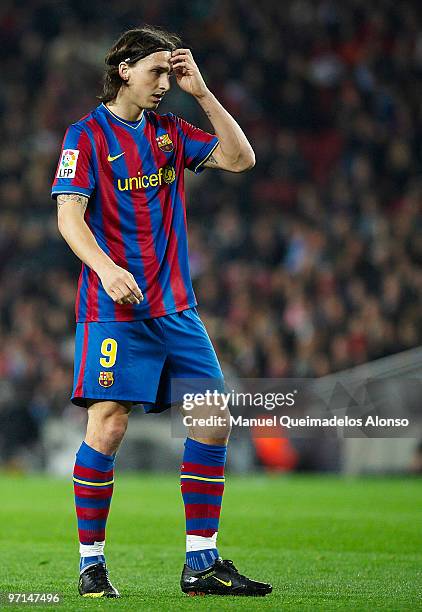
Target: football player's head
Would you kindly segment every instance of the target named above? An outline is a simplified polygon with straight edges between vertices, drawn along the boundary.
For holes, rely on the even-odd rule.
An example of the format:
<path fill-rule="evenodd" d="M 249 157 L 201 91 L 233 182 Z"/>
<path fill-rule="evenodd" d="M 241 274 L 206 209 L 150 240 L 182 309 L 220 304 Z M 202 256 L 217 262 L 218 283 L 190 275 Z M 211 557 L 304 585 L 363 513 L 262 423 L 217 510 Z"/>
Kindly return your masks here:
<path fill-rule="evenodd" d="M 170 86 L 170 80 L 171 66 L 169 60 L 171 52 L 182 45 L 180 38 L 176 35 L 159 28 L 148 26 L 140 28 L 134 28 L 123 33 L 113 45 L 105 57 L 106 69 L 103 79 L 103 92 L 99 99 L 103 102 L 109 102 L 115 100 L 120 93 L 127 97 L 140 108 L 155 109 Z"/>

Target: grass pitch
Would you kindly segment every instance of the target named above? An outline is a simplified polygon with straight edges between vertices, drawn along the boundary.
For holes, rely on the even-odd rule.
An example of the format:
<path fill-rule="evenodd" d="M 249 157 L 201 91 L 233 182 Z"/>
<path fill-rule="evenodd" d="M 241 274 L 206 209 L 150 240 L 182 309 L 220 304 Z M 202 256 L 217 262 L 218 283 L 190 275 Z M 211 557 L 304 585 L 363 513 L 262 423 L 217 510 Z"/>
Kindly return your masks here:
<path fill-rule="evenodd" d="M 421 528 L 422 488 L 420 479 L 392 479 L 380 478 L 350 479 L 327 476 L 274 476 L 228 477 L 220 526 L 219 549 L 223 556 L 234 560 L 240 571 L 258 579 L 271 581 L 275 591 L 265 598 L 185 597 L 179 589 L 178 582 L 184 558 L 184 518 L 177 476 L 122 476 L 117 473 L 115 492 L 109 520 L 106 552 L 111 578 L 122 594 L 121 600 L 84 600 L 76 592 L 78 556 L 71 482 L 51 478 L 0 476 L 0 592 L 60 592 L 63 604 L 49 607 L 66 610 L 147 610 L 151 611 L 200 610 L 321 610 L 366 610 L 422 610 L 422 541 Z M 27 604 L 6 609 L 28 609 Z"/>

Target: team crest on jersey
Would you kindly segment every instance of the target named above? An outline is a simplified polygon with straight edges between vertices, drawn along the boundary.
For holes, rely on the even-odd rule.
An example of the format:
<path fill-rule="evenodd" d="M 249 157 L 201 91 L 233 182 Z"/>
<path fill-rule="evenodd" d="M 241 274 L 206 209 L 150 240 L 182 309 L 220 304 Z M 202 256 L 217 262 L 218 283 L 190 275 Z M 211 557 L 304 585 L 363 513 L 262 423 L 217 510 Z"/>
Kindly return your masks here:
<path fill-rule="evenodd" d="M 168 133 L 163 134 L 163 135 L 156 137 L 156 139 L 158 146 L 162 151 L 166 152 L 170 152 L 174 150 L 174 147 L 173 142 L 168 134 Z"/>
<path fill-rule="evenodd" d="M 77 161 L 79 154 L 79 150 L 65 149 L 67 150 L 63 150 L 62 155 L 59 166 L 57 172 L 56 178 L 74 178 L 76 174 Z"/>
<path fill-rule="evenodd" d="M 101 386 L 106 388 L 112 386 L 114 382 L 114 373 L 110 371 L 102 371 L 99 373 L 99 377 L 98 381 Z"/>

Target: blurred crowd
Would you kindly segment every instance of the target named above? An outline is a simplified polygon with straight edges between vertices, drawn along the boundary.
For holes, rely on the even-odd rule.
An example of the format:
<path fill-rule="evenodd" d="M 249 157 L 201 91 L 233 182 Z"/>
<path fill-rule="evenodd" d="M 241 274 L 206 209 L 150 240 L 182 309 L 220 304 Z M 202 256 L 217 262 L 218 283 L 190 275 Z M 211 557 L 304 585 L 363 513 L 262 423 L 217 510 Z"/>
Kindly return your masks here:
<path fill-rule="evenodd" d="M 52 414 L 61 414 L 68 404 L 72 381 L 74 318 L 73 307 L 79 264 L 57 232 L 55 205 L 48 196 L 65 128 L 97 105 L 105 51 L 122 30 L 141 23 L 161 25 L 180 34 L 192 51 L 211 90 L 237 119 L 254 145 L 257 161 L 254 170 L 240 175 L 208 170 L 198 177 L 187 176 L 191 268 L 201 314 L 226 371 L 241 377 L 321 376 L 421 344 L 422 248 L 421 218 L 422 184 L 420 169 L 422 154 L 422 18 L 416 2 L 303 0 L 274 1 L 234 0 L 197 0 L 190 2 L 120 0 L 109 4 L 101 1 L 3 0 L 0 7 L 0 35 L 2 42 L 0 185 L 0 433 L 21 419 L 28 425 L 13 436 L 34 439 L 37 428 Z M 159 111 L 171 110 L 205 129 L 211 129 L 195 101 L 175 87 Z M 0 456 L 8 457 L 10 437 L 0 434 Z"/>

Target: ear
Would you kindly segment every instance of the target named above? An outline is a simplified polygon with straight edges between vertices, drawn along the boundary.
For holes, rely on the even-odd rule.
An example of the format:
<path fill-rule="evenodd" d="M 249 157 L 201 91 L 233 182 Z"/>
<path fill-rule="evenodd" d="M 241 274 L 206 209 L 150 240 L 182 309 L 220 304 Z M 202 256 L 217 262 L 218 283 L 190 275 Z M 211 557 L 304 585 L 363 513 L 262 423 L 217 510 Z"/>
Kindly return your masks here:
<path fill-rule="evenodd" d="M 129 78 L 129 65 L 125 62 L 121 62 L 118 67 L 119 70 L 119 74 L 123 81 L 127 82 Z"/>

